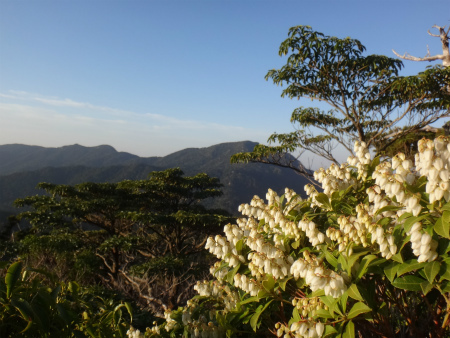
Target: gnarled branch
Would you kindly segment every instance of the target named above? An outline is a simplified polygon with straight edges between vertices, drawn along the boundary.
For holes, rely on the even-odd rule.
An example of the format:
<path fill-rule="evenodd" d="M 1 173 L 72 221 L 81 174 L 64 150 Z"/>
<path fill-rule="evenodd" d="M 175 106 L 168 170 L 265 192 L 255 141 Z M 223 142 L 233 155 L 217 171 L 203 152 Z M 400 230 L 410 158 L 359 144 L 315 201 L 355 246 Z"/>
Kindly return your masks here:
<path fill-rule="evenodd" d="M 428 35 L 435 37 L 439 37 L 441 40 L 443 53 L 431 56 L 428 50 L 428 53 L 425 57 L 419 57 L 411 56 L 410 54 L 406 53 L 403 55 L 398 54 L 395 50 L 392 50 L 395 55 L 402 59 L 414 61 L 429 61 L 429 62 L 438 60 L 442 60 L 443 66 L 448 67 L 450 66 L 450 61 L 449 40 L 450 38 L 448 34 L 450 30 L 450 25 L 448 30 L 446 32 L 444 27 L 440 27 L 434 24 L 433 28 L 437 28 L 439 31 L 439 35 L 433 34 L 428 30 Z"/>

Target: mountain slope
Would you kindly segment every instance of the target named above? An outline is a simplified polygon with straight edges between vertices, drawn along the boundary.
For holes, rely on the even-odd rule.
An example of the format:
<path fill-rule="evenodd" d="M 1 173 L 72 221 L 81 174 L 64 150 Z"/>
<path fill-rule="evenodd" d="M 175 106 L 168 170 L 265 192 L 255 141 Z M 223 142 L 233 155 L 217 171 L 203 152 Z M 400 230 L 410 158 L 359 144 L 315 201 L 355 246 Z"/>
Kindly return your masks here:
<path fill-rule="evenodd" d="M 136 155 L 124 152 L 118 152 L 112 147 L 108 145 L 102 145 L 95 147 L 86 147 L 77 144 L 58 148 L 48 148 L 37 146 L 33 146 L 18 144 L 0 145 L 0 175 L 5 175 L 24 171 L 35 170 L 47 167 L 55 167 L 78 166 L 103 167 L 117 165 L 131 164 L 136 162 L 150 164 L 155 158 L 142 158 Z"/>
<path fill-rule="evenodd" d="M 223 196 L 206 202 L 208 207 L 223 208 L 236 215 L 239 204 L 249 202 L 254 195 L 264 198 L 269 187 L 282 194 L 286 186 L 303 195 L 303 188 L 307 180 L 289 169 L 263 164 L 254 163 L 244 164 L 230 164 L 230 157 L 235 153 L 252 150 L 256 143 L 248 141 L 243 142 L 225 143 L 205 148 L 191 148 L 182 150 L 164 157 L 143 158 L 127 153 L 119 153 L 109 146 L 91 147 L 71 146 L 53 149 L 47 153 L 45 149 L 38 149 L 42 163 L 52 163 L 54 167 L 49 167 L 26 171 L 0 176 L 0 210 L 11 212 L 16 211 L 12 206 L 14 199 L 41 193 L 34 188 L 40 182 L 48 182 L 58 184 L 75 184 L 88 181 L 95 182 L 116 182 L 127 179 L 145 179 L 150 172 L 175 167 L 179 167 L 189 176 L 204 172 L 211 176 L 218 177 L 223 185 Z M 5 151 L 1 152 L 4 146 L 0 146 L 0 154 L 6 157 L 6 161 L 9 165 L 9 170 L 13 169 L 14 162 L 17 171 L 20 167 L 18 159 L 25 155 L 27 151 L 18 151 L 15 159 L 9 158 Z M 73 161 L 68 154 L 77 158 L 84 165 L 69 166 Z M 37 157 L 32 160 L 24 160 L 22 167 L 30 166 Z M 122 165 L 108 165 L 108 163 L 114 163 L 123 161 Z M 76 156 L 74 150 L 78 152 Z"/>

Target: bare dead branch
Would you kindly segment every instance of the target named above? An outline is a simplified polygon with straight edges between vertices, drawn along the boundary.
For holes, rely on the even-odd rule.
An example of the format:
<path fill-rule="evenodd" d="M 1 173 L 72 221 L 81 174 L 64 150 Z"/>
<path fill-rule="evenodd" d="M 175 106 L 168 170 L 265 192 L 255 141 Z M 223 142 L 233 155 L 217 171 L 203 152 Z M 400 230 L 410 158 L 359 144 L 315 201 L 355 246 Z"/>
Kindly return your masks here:
<path fill-rule="evenodd" d="M 398 54 L 395 50 L 391 50 L 395 53 L 394 54 L 402 59 L 414 61 L 431 61 L 442 60 L 443 66 L 448 67 L 450 66 L 449 38 L 448 34 L 450 30 L 450 25 L 448 30 L 445 32 L 445 26 L 441 27 L 433 24 L 433 28 L 439 29 L 439 35 L 431 33 L 429 29 L 427 33 L 431 36 L 440 38 L 442 45 L 442 54 L 438 54 L 430 57 L 430 53 L 428 49 L 428 54 L 424 57 L 416 57 L 412 56 L 407 53 L 403 55 Z"/>
<path fill-rule="evenodd" d="M 403 55 L 398 54 L 395 50 L 392 50 L 395 55 L 402 59 L 413 61 L 430 61 L 428 62 L 439 60 L 444 60 L 444 55 L 440 54 L 441 55 L 430 56 L 420 57 L 416 57 L 412 56 L 407 53 L 406 53 Z"/>

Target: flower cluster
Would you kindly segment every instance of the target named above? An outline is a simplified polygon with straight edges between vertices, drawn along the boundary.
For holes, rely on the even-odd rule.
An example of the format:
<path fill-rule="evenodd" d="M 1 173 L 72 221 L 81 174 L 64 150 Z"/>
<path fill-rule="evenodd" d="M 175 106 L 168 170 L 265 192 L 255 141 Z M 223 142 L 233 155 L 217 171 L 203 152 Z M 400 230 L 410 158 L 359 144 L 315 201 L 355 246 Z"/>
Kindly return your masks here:
<path fill-rule="evenodd" d="M 390 204 L 395 205 L 393 201 L 394 196 L 397 204 L 404 206 L 406 212 L 410 212 L 416 216 L 421 212 L 422 208 L 420 204 L 420 197 L 408 191 L 403 183 L 412 184 L 418 177 L 417 173 L 412 171 L 412 163 L 410 160 L 406 159 L 404 154 L 400 153 L 392 159 L 392 163 L 386 161 L 379 164 L 372 175 L 377 185 L 367 192 L 369 196 L 369 200 L 374 203 L 374 213 L 378 210 Z M 383 216 L 391 216 L 391 214 L 387 213 Z M 380 191 L 383 190 L 384 194 Z"/>
<path fill-rule="evenodd" d="M 331 270 L 324 267 L 315 256 L 304 250 L 303 254 L 304 258 L 300 258 L 293 263 L 291 267 L 291 272 L 296 280 L 300 277 L 305 279 L 305 282 L 313 292 L 319 290 L 324 290 L 325 294 L 337 298 L 341 296 L 348 289 L 342 276 Z"/>
<path fill-rule="evenodd" d="M 316 246 L 325 242 L 326 236 L 318 230 L 316 225 L 313 221 L 309 221 L 306 218 L 301 221 L 298 224 L 302 231 L 304 231 L 310 242 L 313 246 Z"/>
<path fill-rule="evenodd" d="M 171 331 L 174 327 L 176 327 L 178 323 L 171 317 L 171 312 L 170 310 L 166 310 L 164 313 L 165 321 L 166 319 L 166 324 L 165 328 L 167 332 Z"/>
<path fill-rule="evenodd" d="M 436 249 L 438 245 L 437 241 L 432 239 L 431 235 L 426 232 L 422 232 L 422 226 L 420 222 L 416 222 L 411 228 L 407 234 L 411 236 L 411 242 L 414 255 L 418 256 L 417 262 L 430 262 L 436 259 L 438 255 Z"/>
<path fill-rule="evenodd" d="M 237 266 L 240 262 L 244 262 L 245 258 L 237 253 L 236 247 L 231 244 L 227 239 L 220 235 L 216 235 L 215 238 L 209 237 L 205 246 L 205 248 L 220 259 L 222 259 L 227 262 L 231 266 Z"/>
<path fill-rule="evenodd" d="M 440 136 L 433 141 L 429 140 L 423 139 L 418 142 L 418 154 L 415 155 L 416 169 L 422 176 L 427 176 L 428 180 L 426 187 L 426 191 L 429 195 L 429 201 L 432 203 L 443 198 L 448 202 L 450 198 L 449 180 L 450 176 L 449 170 L 450 168 L 450 147 L 449 138 L 444 136 Z"/>
<path fill-rule="evenodd" d="M 206 248 L 221 260 L 210 269 L 216 280 L 199 282 L 194 287 L 201 297 L 193 298 L 182 311 L 182 324 L 193 337 L 218 337 L 226 333 L 219 327 L 229 311 L 244 311 L 241 318 L 250 314 L 257 319 L 248 320 L 258 334 L 259 318 L 271 318 L 269 312 L 276 307 L 257 303 L 255 296 L 265 294 L 258 302 L 275 302 L 274 294 L 281 295 L 294 306 L 293 318 L 275 325 L 277 337 L 321 337 L 327 328 L 327 333 L 337 330 L 341 335 L 351 305 L 358 311 L 372 311 L 358 295 L 349 296 L 346 313 L 339 320 L 339 311 L 331 311 L 324 305 L 332 298 L 341 298 L 352 283 L 353 292 L 362 286 L 353 287 L 360 281 L 364 281 L 367 273 L 377 273 L 370 264 L 390 264 L 394 267 L 409 255 L 409 247 L 403 249 L 409 237 L 413 254 L 417 257 L 417 262 L 432 262 L 438 258 L 437 248 L 442 229 L 433 225 L 448 207 L 443 207 L 444 200 L 450 201 L 450 137 L 438 137 L 434 141 L 424 140 L 419 142 L 419 150 L 414 163 L 401 153 L 390 159 L 372 161 L 366 143 L 356 143 L 354 149 L 355 157 L 348 158 L 348 164 L 336 165 L 316 171 L 313 177 L 322 185 L 323 195 L 312 185 L 307 185 L 305 189 L 309 198 L 303 201 L 293 190 L 286 189 L 282 198 L 269 188 L 265 201 L 256 196 L 247 204 L 243 204 L 238 208 L 244 217 L 224 227 L 224 236 L 218 235 L 207 240 Z M 166 330 L 176 328 L 171 318 L 167 318 Z M 416 270 L 415 275 L 419 280 L 426 278 Z M 130 331 L 129 338 L 141 338 L 132 336 L 137 331 Z"/>
<path fill-rule="evenodd" d="M 185 315 L 186 311 L 183 315 L 183 324 L 187 327 L 191 337 L 211 338 L 215 338 L 224 337 L 224 330 L 219 326 L 210 321 L 209 322 L 205 316 L 200 316 L 198 320 L 192 320 L 190 315 Z"/>
<path fill-rule="evenodd" d="M 309 319 L 311 318 L 292 323 L 290 327 L 285 326 L 284 324 L 278 323 L 275 325 L 277 337 L 283 337 L 290 338 L 292 333 L 297 338 L 317 338 L 322 337 L 325 327 L 323 323 L 314 321 L 315 320 Z"/>
<path fill-rule="evenodd" d="M 222 265 L 220 261 L 219 261 L 214 264 L 214 265 L 210 267 L 210 274 L 214 277 L 221 283 L 223 283 L 223 281 L 226 276 L 230 270 L 230 269 Z"/>
<path fill-rule="evenodd" d="M 217 314 L 217 309 L 210 309 L 204 312 L 199 315 L 197 308 L 198 304 L 198 299 L 192 299 L 187 302 L 187 306 L 182 309 L 181 319 L 182 325 L 186 328 L 190 335 L 190 337 L 215 338 L 224 337 L 225 333 L 224 329 L 218 325 L 215 319 Z M 229 299 L 231 294 L 234 294 L 230 290 L 228 286 L 224 286 L 221 291 L 218 289 L 215 295 L 218 299 Z M 236 298 L 232 307 L 228 307 L 228 311 L 234 309 L 239 298 L 235 293 L 232 298 Z"/>
<path fill-rule="evenodd" d="M 249 265 L 252 275 L 257 276 L 264 274 L 270 274 L 277 278 L 283 278 L 288 276 L 289 270 L 293 260 L 291 256 L 286 256 L 284 252 L 270 243 L 264 240 L 264 239 L 261 235 L 255 234 L 256 238 L 249 236 L 246 243 L 253 251 L 248 254 L 248 259 L 253 264 Z"/>
<path fill-rule="evenodd" d="M 209 297 L 218 295 L 220 291 L 219 288 L 220 288 L 220 284 L 214 281 L 210 282 L 205 280 L 203 281 L 197 281 L 196 285 L 194 286 L 194 290 L 197 291 L 200 296 L 205 296 Z"/>
<path fill-rule="evenodd" d="M 314 179 L 318 182 L 322 184 L 323 192 L 328 195 L 330 195 L 334 192 L 340 190 L 344 190 L 350 186 L 357 186 L 358 182 L 355 177 L 351 176 L 351 171 L 348 164 L 344 163 L 339 166 L 333 163 L 332 162 L 330 168 L 326 169 L 320 168 L 318 171 L 314 172 Z"/>
<path fill-rule="evenodd" d="M 397 245 L 395 244 L 393 235 L 385 232 L 384 228 L 380 226 L 378 226 L 375 231 L 372 235 L 372 243 L 376 242 L 379 246 L 380 251 L 381 255 L 387 259 L 390 259 L 397 251 Z"/>
<path fill-rule="evenodd" d="M 144 338 L 144 334 L 141 333 L 140 330 L 136 329 L 134 329 L 131 325 L 129 329 L 126 333 L 128 338 Z M 159 332 L 158 333 L 159 335 Z"/>
<path fill-rule="evenodd" d="M 312 317 L 316 315 L 316 311 L 322 309 L 328 309 L 328 307 L 321 301 L 319 297 L 314 297 L 310 298 L 294 298 L 292 301 L 293 306 L 297 308 L 302 317 Z"/>
<path fill-rule="evenodd" d="M 358 179 L 365 179 L 367 176 L 368 170 L 367 172 L 368 167 L 371 162 L 371 156 L 369 151 L 365 142 L 361 142 L 357 141 L 354 145 L 354 151 L 357 156 L 352 156 L 348 157 L 347 161 L 349 165 L 356 167 L 358 172 Z"/>
<path fill-rule="evenodd" d="M 302 200 L 293 190 L 286 189 L 286 205 L 284 206 L 280 204 L 280 197 L 272 190 L 270 188 L 266 196 L 268 202 L 266 205 L 258 196 L 254 196 L 250 204 L 243 204 L 239 206 L 239 209 L 244 215 L 250 217 L 247 219 L 248 225 L 246 226 L 238 225 L 242 228 L 249 229 L 258 229 L 257 224 L 253 220 L 259 221 L 264 220 L 264 232 L 273 236 L 274 241 L 281 245 L 281 242 L 276 240 L 282 234 L 288 236 L 292 236 L 298 240 L 302 235 L 294 221 L 291 221 L 287 216 L 291 210 L 298 208 L 299 204 Z M 248 236 L 248 232 L 244 232 L 244 236 Z"/>
<path fill-rule="evenodd" d="M 211 275 L 217 278 L 215 281 L 198 281 L 194 288 L 198 292 L 200 296 L 213 297 L 220 299 L 223 302 L 225 310 L 231 310 L 235 308 L 237 303 L 239 300 L 239 295 L 235 290 L 231 290 L 230 286 L 224 281 L 225 276 L 227 275 L 230 270 L 226 267 L 220 267 L 220 262 L 217 262 L 210 270 Z"/>
<path fill-rule="evenodd" d="M 263 290 L 261 283 L 256 280 L 252 278 L 248 278 L 245 274 L 239 274 L 239 273 L 234 276 L 234 286 L 243 290 L 248 293 L 252 296 L 257 296 L 260 291 Z"/>
<path fill-rule="evenodd" d="M 346 217 L 342 215 L 336 220 L 340 227 L 341 228 L 337 229 L 331 227 L 327 229 L 326 234 L 330 239 L 339 243 L 339 252 L 345 252 L 351 242 L 352 243 L 359 244 L 366 243 L 366 237 L 367 233 L 365 223 L 359 222 L 355 216 Z M 347 254 L 351 255 L 351 251 Z M 348 249 L 351 250 L 351 248 Z"/>

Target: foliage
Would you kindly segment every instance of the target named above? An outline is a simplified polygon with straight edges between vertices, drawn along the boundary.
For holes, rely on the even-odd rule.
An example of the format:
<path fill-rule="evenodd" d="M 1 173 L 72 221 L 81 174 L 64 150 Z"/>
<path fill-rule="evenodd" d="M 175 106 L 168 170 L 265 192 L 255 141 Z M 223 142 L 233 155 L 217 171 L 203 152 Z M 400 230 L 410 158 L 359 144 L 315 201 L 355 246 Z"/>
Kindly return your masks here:
<path fill-rule="evenodd" d="M 119 153 L 104 157 L 103 148 L 83 148 L 77 152 L 76 148 L 69 146 L 62 149 L 44 148 L 39 151 L 39 167 L 35 160 L 35 148 L 21 145 L 8 152 L 6 145 L 0 147 L 0 153 L 4 153 L 0 167 L 0 185 L 2 189 L 0 195 L 0 238 L 2 230 L 6 230 L 8 216 L 17 212 L 13 205 L 15 199 L 44 193 L 43 189 L 37 190 L 36 186 L 41 182 L 48 182 L 56 184 L 76 185 L 85 182 L 120 182 L 124 180 L 145 180 L 150 172 L 163 170 L 181 165 L 186 176 L 193 176 L 200 172 L 206 173 L 212 177 L 218 177 L 223 185 L 220 189 L 224 195 L 217 197 L 203 200 L 202 204 L 211 209 L 223 209 L 236 216 L 239 204 L 252 198 L 254 194 L 264 194 L 269 187 L 278 192 L 282 192 L 289 182 L 296 181 L 291 187 L 298 190 L 306 183 L 293 172 L 264 165 L 230 165 L 230 156 L 235 153 L 251 151 L 257 143 L 248 141 L 224 143 L 205 148 L 191 148 L 182 150 L 164 157 L 146 158 L 135 158 L 132 163 L 128 162 Z M 84 159 L 91 159 L 95 156 L 101 161 L 96 163 L 99 167 L 83 166 L 87 164 Z M 80 159 L 83 156 L 83 160 L 75 166 L 72 158 Z M 10 174 L 2 170 L 2 164 L 4 169 L 9 168 Z M 112 165 L 118 162 L 122 165 Z"/>
<path fill-rule="evenodd" d="M 338 144 L 353 155 L 352 147 L 353 141 L 365 142 L 369 148 L 374 146 L 387 135 L 399 130 L 397 126 L 405 126 L 391 141 L 416 131 L 443 117 L 449 116 L 450 96 L 446 89 L 450 76 L 450 68 L 434 67 L 416 76 L 399 77 L 398 74 L 403 65 L 401 61 L 380 55 L 363 55 L 365 48 L 360 41 L 348 37 L 343 39 L 328 36 L 312 30 L 310 26 L 299 26 L 290 28 L 288 37 L 281 45 L 279 51 L 280 56 L 288 55 L 287 62 L 281 69 L 269 70 L 265 79 L 272 79 L 275 84 L 288 86 L 282 91 L 282 97 L 301 99 L 304 98 L 325 103 L 331 108 L 327 111 L 309 107 L 299 107 L 292 112 L 291 121 L 297 130 L 286 134 L 272 134 L 268 140 L 269 144 L 279 144 L 275 146 L 258 146 L 250 153 L 238 153 L 232 157 L 232 162 L 261 162 L 289 167 L 306 176 L 313 176 L 309 171 L 285 161 L 284 153 L 307 150 L 339 165 L 333 151 Z M 390 142 L 384 142 L 381 152 L 390 146 Z"/>
<path fill-rule="evenodd" d="M 47 272 L 34 269 L 25 268 L 21 260 L 8 265 L 2 262 L 5 268 L 4 279 L 0 280 L 0 334 L 3 338 L 20 336 L 32 337 L 125 337 L 132 319 L 132 306 L 126 302 L 119 303 L 114 299 L 108 299 L 92 294 L 92 290 L 81 287 L 75 282 L 64 283 L 56 281 L 55 276 Z"/>
<path fill-rule="evenodd" d="M 61 280 L 76 280 L 84 285 L 101 284 L 136 300 L 141 307 L 151 309 L 155 314 L 162 313 L 165 309 L 178 306 L 191 296 L 193 283 L 205 275 L 205 270 L 212 260 L 203 249 L 207 236 L 218 232 L 221 226 L 232 219 L 224 211 L 207 209 L 200 202 L 221 195 L 219 180 L 202 174 L 186 178 L 179 168 L 151 173 L 149 179 L 114 183 L 85 183 L 73 186 L 42 183 L 38 186 L 45 190 L 48 195 L 27 197 L 16 201 L 16 205 L 31 207 L 29 211 L 22 212 L 19 217 L 28 220 L 32 226 L 27 235 L 15 234 L 19 238 L 16 249 L 29 266 L 47 268 L 55 272 Z M 177 264 L 162 264 L 171 261 Z"/>
<path fill-rule="evenodd" d="M 426 128 L 405 134 L 403 134 L 400 128 L 397 132 L 393 132 L 391 138 L 391 135 L 387 135 L 382 139 L 374 145 L 374 149 L 377 154 L 384 157 L 386 156 L 390 157 L 394 157 L 398 152 L 404 153 L 407 159 L 414 160 L 414 156 L 418 151 L 417 147 L 418 141 L 424 138 L 431 139 L 435 139 L 435 138 L 445 134 L 444 129 L 431 128 Z M 402 134 L 400 137 L 398 134 Z"/>
<path fill-rule="evenodd" d="M 433 141 L 424 139 L 419 142 L 415 165 L 402 154 L 383 160 L 378 157 L 372 159 L 365 143 L 356 143 L 354 150 L 357 157 L 349 157 L 348 162 L 315 172 L 314 178 L 322 184 L 323 192 L 318 192 L 311 184 L 305 187 L 309 198 L 303 200 L 294 191 L 287 189 L 283 197 L 268 191 L 266 202 L 256 196 L 249 204 L 243 204 L 240 209 L 244 217 L 224 228 L 225 234 L 209 238 L 206 247 L 221 260 L 210 269 L 215 280 L 198 282 L 196 288 L 199 294 L 190 300 L 185 307 L 166 313 L 166 320 L 142 333 L 130 330 L 129 337 L 155 336 L 234 337 L 356 337 L 448 337 L 450 333 L 450 173 L 450 137 L 440 136 Z"/>

